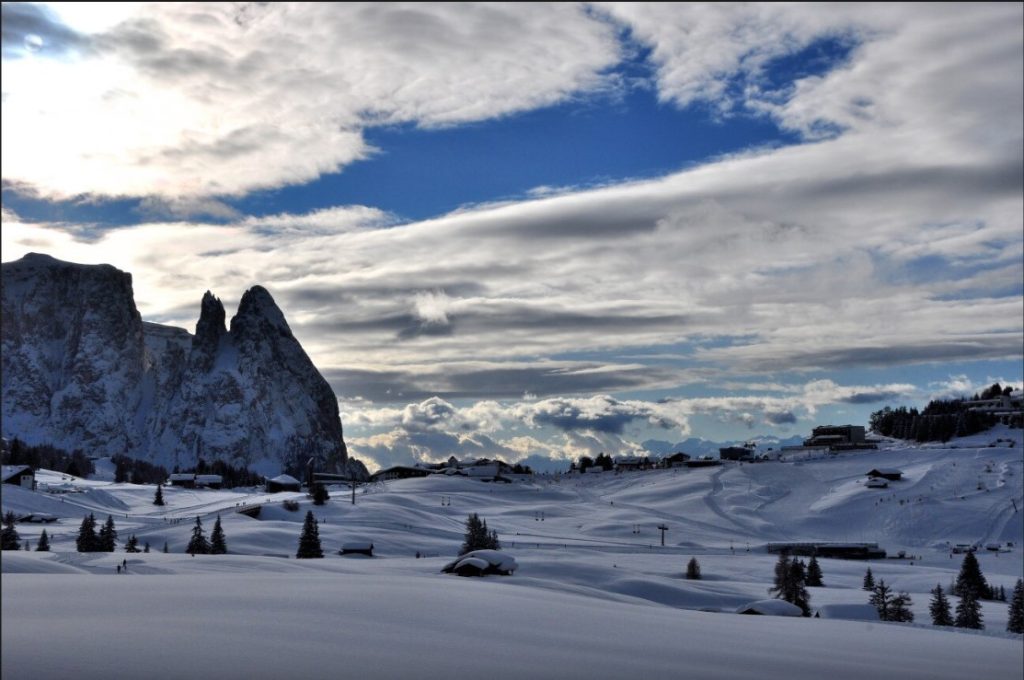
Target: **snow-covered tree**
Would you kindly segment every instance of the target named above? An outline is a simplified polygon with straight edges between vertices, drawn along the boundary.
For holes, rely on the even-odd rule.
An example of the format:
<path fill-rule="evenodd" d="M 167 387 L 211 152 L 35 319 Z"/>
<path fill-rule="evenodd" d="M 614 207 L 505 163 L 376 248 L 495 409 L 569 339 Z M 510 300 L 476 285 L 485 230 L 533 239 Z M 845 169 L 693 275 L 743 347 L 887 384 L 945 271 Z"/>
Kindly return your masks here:
<path fill-rule="evenodd" d="M 1010 599 L 1007 626 L 1007 631 L 1014 633 L 1024 633 L 1024 579 L 1019 578 L 1017 581 Z"/>
<path fill-rule="evenodd" d="M 152 504 L 159 506 L 164 506 L 165 504 L 163 497 L 162 490 L 162 484 L 158 484 L 156 490 L 154 499 Z"/>
<path fill-rule="evenodd" d="M 108 518 L 99 532 L 97 547 L 97 551 L 104 552 L 112 552 L 115 550 L 117 537 L 118 536 L 112 516 L 108 514 Z"/>
<path fill-rule="evenodd" d="M 208 554 L 210 550 L 210 546 L 203 530 L 200 517 L 197 516 L 195 525 L 190 540 L 186 549 L 186 552 L 194 556 L 196 554 Z"/>
<path fill-rule="evenodd" d="M 307 510 L 297 552 L 296 557 L 300 559 L 309 558 L 323 558 L 323 553 L 318 532 L 318 524 L 312 512 Z"/>
<path fill-rule="evenodd" d="M 227 552 L 225 537 L 221 524 L 221 519 L 218 514 L 211 536 L 210 543 L 210 554 L 226 554 Z"/>
<path fill-rule="evenodd" d="M 76 541 L 76 550 L 79 552 L 94 552 L 98 550 L 98 538 L 96 532 L 96 521 L 94 515 L 91 513 L 83 518 Z"/>
<path fill-rule="evenodd" d="M 866 571 L 863 581 L 862 589 L 866 591 L 873 591 L 875 586 L 875 581 L 871 570 L 869 566 Z"/>
<path fill-rule="evenodd" d="M 314 486 L 313 497 L 313 504 L 319 506 L 324 505 L 329 498 L 330 498 L 325 485 L 321 483 L 319 483 Z"/>
<path fill-rule="evenodd" d="M 701 580 L 701 570 L 698 562 L 695 557 L 692 557 L 690 561 L 688 562 L 686 570 L 686 578 L 692 580 Z"/>
<path fill-rule="evenodd" d="M 15 527 L 15 515 L 10 511 L 3 516 L 3 528 L 1 533 L 2 539 L 0 542 L 0 549 L 5 550 L 18 550 L 21 548 L 20 537 Z"/>
<path fill-rule="evenodd" d="M 823 587 L 823 575 L 819 564 L 816 558 L 813 554 L 807 566 L 807 572 L 806 585 L 812 587 Z"/>
<path fill-rule="evenodd" d="M 981 606 L 976 593 L 972 588 L 965 588 L 963 593 L 960 597 L 960 602 L 956 608 L 956 617 L 954 625 L 958 627 L 973 629 L 984 629 L 983 618 L 981 611 Z"/>
<path fill-rule="evenodd" d="M 49 538 L 46 529 L 43 529 L 40 536 L 39 540 L 37 543 L 36 551 L 40 551 L 45 552 L 50 551 Z"/>
<path fill-rule="evenodd" d="M 150 551 L 150 545 L 148 541 L 144 543 L 143 553 L 149 553 Z"/>
<path fill-rule="evenodd" d="M 933 625 L 940 626 L 952 626 L 954 622 L 952 616 L 950 603 L 943 590 L 941 584 L 937 584 L 931 592 L 933 596 L 929 605 L 929 609 Z"/>

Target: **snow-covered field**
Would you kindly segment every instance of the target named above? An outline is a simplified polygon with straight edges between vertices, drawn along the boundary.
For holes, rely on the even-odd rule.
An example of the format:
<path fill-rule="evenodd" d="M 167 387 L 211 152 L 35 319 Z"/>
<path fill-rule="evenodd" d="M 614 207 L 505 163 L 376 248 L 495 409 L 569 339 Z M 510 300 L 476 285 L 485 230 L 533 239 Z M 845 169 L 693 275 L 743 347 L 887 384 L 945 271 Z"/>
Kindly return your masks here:
<path fill-rule="evenodd" d="M 1002 543 L 1005 552 L 979 551 L 979 562 L 989 582 L 1011 589 L 1024 564 L 1024 465 L 1019 430 L 988 433 L 942 447 L 896 448 L 793 463 L 732 464 L 721 467 L 534 479 L 507 485 L 445 476 L 370 485 L 351 506 L 348 493 L 338 488 L 326 506 L 316 507 L 302 494 L 267 495 L 260 490 L 209 491 L 165 488 L 166 507 L 151 505 L 155 488 L 39 473 L 37 493 L 5 485 L 3 511 L 48 513 L 61 518 L 47 528 L 53 553 L 2 553 L 2 674 L 4 678 L 242 678 L 305 677 L 674 678 L 1021 678 L 1024 659 L 1021 637 L 1005 633 L 1006 604 L 982 602 L 986 631 L 940 630 L 929 625 L 928 590 L 953 581 L 962 557 L 950 554 L 950 543 Z M 825 607 L 821 618 L 799 619 L 734 615 L 736 607 L 767 596 L 775 557 L 764 552 L 768 541 L 875 541 L 892 556 L 904 550 L 907 558 L 870 561 L 821 560 L 826 588 L 811 588 L 811 608 Z M 485 518 L 520 565 L 514 576 L 467 579 L 438 573 L 458 551 L 468 512 Z M 860 587 L 865 568 L 913 596 L 914 625 L 860 621 L 868 595 Z M 131 533 L 152 548 L 149 554 L 73 552 L 78 527 L 87 512 L 115 519 L 121 546 Z M 183 553 L 197 515 L 208 534 L 220 513 L 230 555 L 192 557 Z M 294 560 L 303 516 L 311 508 L 319 519 L 324 560 Z M 886 489 L 867 489 L 865 473 L 875 467 L 899 467 L 906 475 Z M 373 542 L 375 557 L 340 557 L 337 548 L 349 541 Z M 704 578 L 695 582 L 681 578 L 690 556 L 698 557 Z M 17 524 L 20 535 L 34 546 L 42 525 Z M 239 505 L 264 504 L 258 520 L 235 512 Z M 1014 448 L 987 446 L 1000 435 L 1019 439 Z M 281 506 L 284 499 L 300 500 L 297 513 Z M 116 565 L 126 558 L 127 575 L 116 575 Z M 663 548 L 657 526 L 668 526 Z"/>

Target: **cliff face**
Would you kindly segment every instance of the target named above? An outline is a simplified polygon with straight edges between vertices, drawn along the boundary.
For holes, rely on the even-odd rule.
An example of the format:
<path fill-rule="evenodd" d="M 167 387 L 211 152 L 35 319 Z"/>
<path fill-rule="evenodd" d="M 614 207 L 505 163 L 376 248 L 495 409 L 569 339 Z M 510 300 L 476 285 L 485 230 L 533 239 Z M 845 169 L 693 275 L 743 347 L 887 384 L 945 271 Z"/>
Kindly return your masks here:
<path fill-rule="evenodd" d="M 107 265 L 89 266 L 62 262 L 46 256 L 33 254 L 3 266 L 2 337 L 2 427 L 4 436 L 104 454 L 126 453 L 169 466 L 191 467 L 198 458 L 219 459 L 270 473 L 290 462 L 318 458 L 323 469 L 342 469 L 347 459 L 336 398 L 291 332 L 282 313 L 266 290 L 257 286 L 246 292 L 228 331 L 223 304 L 209 292 L 203 296 L 195 336 L 180 329 L 142 322 L 134 303 L 130 275 Z"/>

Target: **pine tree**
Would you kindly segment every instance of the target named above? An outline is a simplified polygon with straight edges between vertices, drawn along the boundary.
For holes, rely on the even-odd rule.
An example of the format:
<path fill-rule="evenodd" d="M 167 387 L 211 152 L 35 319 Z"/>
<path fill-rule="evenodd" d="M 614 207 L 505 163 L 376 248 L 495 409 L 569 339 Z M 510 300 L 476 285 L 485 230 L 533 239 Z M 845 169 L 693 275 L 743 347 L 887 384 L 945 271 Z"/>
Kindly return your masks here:
<path fill-rule="evenodd" d="M 489 531 L 485 520 L 480 520 L 478 514 L 474 513 L 468 516 L 466 523 L 466 530 L 464 536 L 464 541 L 458 554 L 462 555 L 476 550 L 487 549 L 499 550 L 501 548 L 499 539 L 496 531 Z"/>
<path fill-rule="evenodd" d="M 46 529 L 43 529 L 40 536 L 39 540 L 37 544 L 36 551 L 46 552 L 50 551 L 49 538 Z"/>
<path fill-rule="evenodd" d="M 823 576 L 820 566 L 816 558 L 816 556 L 812 555 L 807 567 L 807 572 L 806 585 L 812 587 L 823 587 L 824 585 L 822 580 Z"/>
<path fill-rule="evenodd" d="M 325 485 L 321 483 L 315 484 L 313 495 L 313 504 L 319 506 L 324 505 L 329 498 L 329 495 Z"/>
<path fill-rule="evenodd" d="M 953 620 L 950 607 L 950 603 L 943 590 L 941 584 L 937 584 L 935 588 L 931 592 L 933 596 L 930 602 L 929 609 L 932 619 L 933 626 L 953 626 Z"/>
<path fill-rule="evenodd" d="M 150 551 L 150 545 L 148 541 L 144 543 L 143 553 L 149 553 Z"/>
<path fill-rule="evenodd" d="M 309 558 L 323 558 L 323 553 L 318 533 L 318 524 L 311 510 L 307 511 L 297 552 L 296 557 L 300 559 Z"/>
<path fill-rule="evenodd" d="M 790 560 L 788 553 L 782 552 L 775 566 L 774 585 L 768 592 L 775 597 L 784 600 L 800 607 L 806 617 L 810 615 L 809 601 L 810 597 L 806 589 L 806 576 L 804 564 L 798 560 Z"/>
<path fill-rule="evenodd" d="M 884 579 L 880 579 L 874 587 L 869 601 L 877 609 L 880 621 L 887 621 L 891 620 L 892 603 L 892 592 L 890 587 L 885 584 Z"/>
<path fill-rule="evenodd" d="M 956 617 L 954 625 L 958 627 L 973 629 L 983 629 L 983 619 L 981 611 L 981 606 L 978 600 L 977 594 L 972 588 L 965 588 L 959 603 L 956 608 Z"/>
<path fill-rule="evenodd" d="M 166 554 L 167 553 L 169 553 L 169 547 L 167 542 L 165 541 L 162 552 Z"/>
<path fill-rule="evenodd" d="M 1007 626 L 1006 631 L 1019 634 L 1024 633 L 1024 579 L 1019 578 L 1017 581 L 1010 599 Z"/>
<path fill-rule="evenodd" d="M 20 537 L 14 525 L 16 520 L 13 512 L 9 511 L 3 516 L 3 528 L 0 534 L 0 549 L 5 550 L 19 550 L 21 546 L 20 541 Z"/>
<path fill-rule="evenodd" d="M 953 593 L 962 598 L 967 590 L 973 590 L 976 599 L 990 596 L 990 590 L 986 580 L 982 573 L 977 559 L 973 551 L 969 551 L 965 556 L 955 583 Z"/>
<path fill-rule="evenodd" d="M 165 504 L 163 497 L 162 490 L 162 484 L 158 484 L 153 502 L 154 505 L 159 506 L 164 506 Z"/>
<path fill-rule="evenodd" d="M 227 552 L 225 537 L 221 524 L 221 519 L 218 514 L 211 536 L 210 547 L 210 554 L 226 554 Z"/>
<path fill-rule="evenodd" d="M 913 622 L 914 618 L 914 614 L 909 608 L 913 603 L 911 597 L 908 593 L 900 591 L 893 599 L 889 620 L 897 622 Z"/>
<path fill-rule="evenodd" d="M 866 591 L 873 591 L 875 587 L 875 581 L 872 572 L 870 568 L 868 568 L 865 574 L 863 581 L 862 589 Z"/>
<path fill-rule="evenodd" d="M 701 572 L 699 564 L 695 557 L 692 557 L 690 561 L 688 562 L 686 570 L 686 578 L 692 580 L 701 580 Z"/>
<path fill-rule="evenodd" d="M 112 516 L 108 515 L 106 522 L 99 532 L 98 538 L 97 551 L 104 552 L 114 552 L 116 545 L 117 533 Z"/>
<path fill-rule="evenodd" d="M 132 534 L 126 543 L 125 547 L 125 551 L 129 553 L 135 553 L 139 552 L 138 545 L 138 540 L 136 536 Z"/>
<path fill-rule="evenodd" d="M 76 550 L 79 552 L 94 552 L 98 550 L 98 538 L 96 534 L 96 521 L 94 516 L 91 512 L 88 516 L 84 517 L 76 540 Z"/>
<path fill-rule="evenodd" d="M 195 525 L 190 540 L 186 549 L 186 552 L 194 556 L 196 554 L 208 554 L 210 550 L 210 546 L 205 536 L 202 526 L 200 517 L 197 516 Z"/>

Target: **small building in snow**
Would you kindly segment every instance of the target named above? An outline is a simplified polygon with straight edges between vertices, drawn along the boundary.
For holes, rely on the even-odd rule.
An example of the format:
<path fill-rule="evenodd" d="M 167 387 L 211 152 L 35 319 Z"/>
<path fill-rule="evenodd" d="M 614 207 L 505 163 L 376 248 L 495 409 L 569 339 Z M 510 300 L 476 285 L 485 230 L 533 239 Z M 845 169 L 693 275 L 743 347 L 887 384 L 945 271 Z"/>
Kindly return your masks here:
<path fill-rule="evenodd" d="M 177 486 L 185 488 L 207 488 L 220 489 L 223 484 L 223 478 L 221 475 L 203 474 L 197 474 L 192 471 L 187 473 L 175 473 L 171 474 L 168 481 L 171 486 Z"/>
<path fill-rule="evenodd" d="M 2 483 L 7 484 L 12 484 L 27 489 L 32 490 L 36 489 L 35 473 L 31 466 L 25 465 L 10 465 L 8 466 L 2 466 Z"/>
<path fill-rule="evenodd" d="M 295 492 L 301 491 L 301 485 L 300 481 L 289 475 L 285 474 L 281 474 L 271 479 L 266 479 L 265 488 L 267 493 L 273 493 L 294 491 Z"/>
<path fill-rule="evenodd" d="M 800 607 L 780 599 L 767 599 L 753 602 L 742 606 L 737 609 L 735 613 L 750 615 L 786 616 L 793 617 L 803 617 L 803 611 Z"/>
<path fill-rule="evenodd" d="M 662 459 L 661 464 L 665 467 L 669 468 L 682 465 L 691 458 L 689 455 L 682 452 L 676 452 Z"/>
<path fill-rule="evenodd" d="M 385 469 L 379 470 L 370 476 L 370 481 L 385 481 L 395 479 L 400 479 L 425 477 L 433 473 L 431 470 L 421 467 L 397 465 Z"/>
<path fill-rule="evenodd" d="M 645 469 L 650 466 L 650 461 L 647 457 L 635 456 L 621 456 L 614 459 L 614 469 L 617 471 L 635 471 Z"/>
<path fill-rule="evenodd" d="M 882 478 L 892 481 L 897 481 L 901 479 L 903 473 L 901 470 L 893 468 L 880 468 L 871 470 L 867 473 L 867 477 Z"/>
<path fill-rule="evenodd" d="M 347 542 L 342 545 L 339 555 L 364 555 L 372 557 L 374 546 L 372 542 Z"/>
<path fill-rule="evenodd" d="M 724 461 L 748 461 L 752 460 L 756 451 L 754 447 L 748 445 L 746 446 L 732 446 L 724 447 L 719 449 L 720 459 Z"/>

